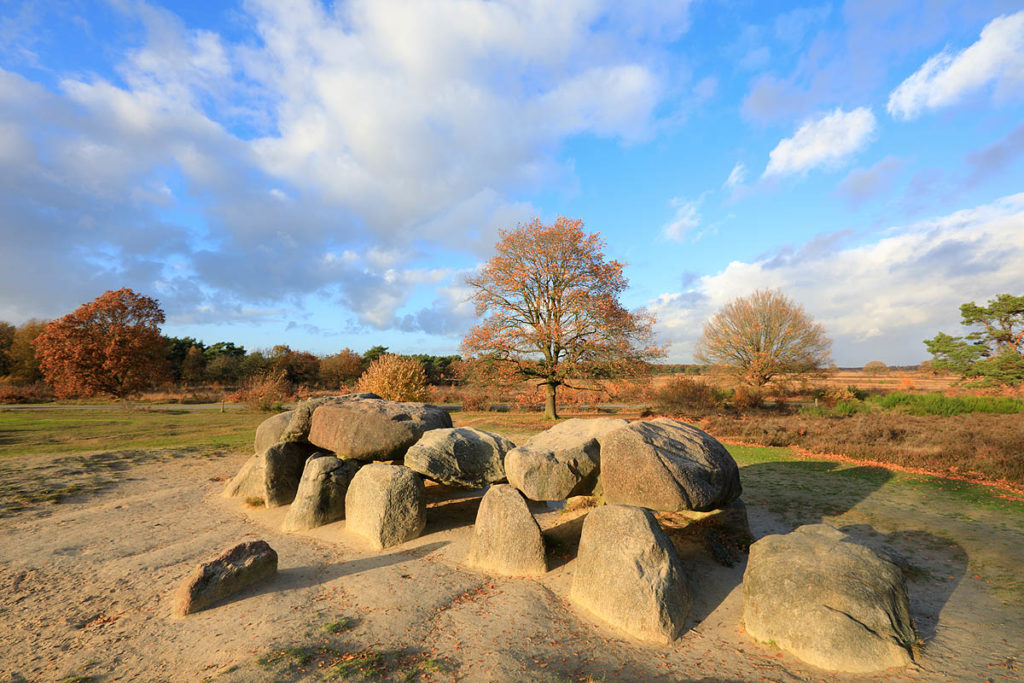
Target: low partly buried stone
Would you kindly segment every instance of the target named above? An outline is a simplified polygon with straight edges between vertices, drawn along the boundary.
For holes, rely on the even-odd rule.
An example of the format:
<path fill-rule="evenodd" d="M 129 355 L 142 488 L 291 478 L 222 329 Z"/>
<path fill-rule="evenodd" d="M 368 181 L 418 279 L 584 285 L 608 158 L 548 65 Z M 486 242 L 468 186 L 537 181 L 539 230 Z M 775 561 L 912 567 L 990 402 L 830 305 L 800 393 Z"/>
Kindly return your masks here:
<path fill-rule="evenodd" d="M 428 431 L 406 452 L 404 462 L 406 467 L 430 479 L 449 486 L 473 489 L 486 487 L 491 484 L 504 481 L 506 477 L 503 463 L 506 453 L 515 447 L 514 443 L 502 436 L 471 428 L 443 428 Z"/>
<path fill-rule="evenodd" d="M 273 416 L 263 421 L 257 428 L 255 435 L 255 453 L 260 453 L 281 440 L 281 437 L 288 426 L 295 411 L 286 411 Z"/>
<path fill-rule="evenodd" d="M 357 461 L 344 460 L 328 455 L 315 454 L 306 461 L 298 489 L 285 517 L 282 528 L 286 531 L 297 531 L 311 529 L 345 518 L 345 497 L 352 478 L 358 470 L 361 463 Z"/>
<path fill-rule="evenodd" d="M 315 451 L 307 444 L 292 442 L 285 442 L 276 444 L 252 456 L 243 466 L 225 489 L 223 495 L 229 497 L 261 498 L 268 507 L 275 507 L 291 503 L 297 491 L 306 460 Z"/>
<path fill-rule="evenodd" d="M 649 510 L 630 506 L 608 505 L 592 510 L 584 520 L 570 596 L 575 602 L 614 626 L 641 640 L 664 644 L 671 643 L 679 636 L 692 605 L 692 599 L 676 550 Z"/>
<path fill-rule="evenodd" d="M 453 427 L 449 413 L 441 407 L 420 403 L 395 402 L 369 398 L 360 398 L 321 405 L 313 411 L 308 440 L 319 448 L 331 451 L 340 457 L 368 461 L 380 461 L 402 459 L 409 448 L 428 430 Z"/>
<path fill-rule="evenodd" d="M 474 527 L 470 550 L 466 562 L 469 566 L 486 572 L 515 576 L 538 575 L 546 572 L 545 548 L 540 528 L 519 491 L 506 484 L 491 486 L 480 503 Z"/>
<path fill-rule="evenodd" d="M 608 434 L 629 424 L 626 420 L 614 418 L 576 419 L 568 420 L 534 436 L 521 446 L 509 451 L 505 458 L 505 469 L 509 482 L 530 499 L 540 501 L 563 500 L 572 496 L 585 495 L 593 492 L 599 476 L 601 457 L 601 440 Z"/>
<path fill-rule="evenodd" d="M 207 608 L 215 603 L 267 578 L 276 574 L 278 566 L 278 555 L 264 540 L 241 543 L 196 567 L 174 594 L 172 610 L 176 616 L 183 616 Z"/>
<path fill-rule="evenodd" d="M 371 463 L 362 467 L 352 479 L 346 497 L 345 510 L 346 528 L 366 538 L 377 549 L 387 548 L 418 537 L 425 527 L 425 489 L 420 476 L 405 467 L 382 463 Z"/>
<path fill-rule="evenodd" d="M 868 673 L 911 663 L 911 648 L 916 636 L 910 615 L 906 586 L 901 572 L 894 564 L 881 558 L 868 548 L 855 543 L 844 533 L 826 524 L 801 526 L 791 534 L 766 536 L 752 545 L 743 581 L 745 631 L 758 641 L 771 642 L 806 662 L 821 668 L 846 673 Z"/>
<path fill-rule="evenodd" d="M 707 511 L 723 507 L 739 497 L 742 491 L 737 464 L 722 444 L 713 437 L 697 428 L 669 418 L 660 418 L 648 421 L 639 421 L 605 435 L 602 440 L 601 475 L 604 497 L 608 503 L 640 506 L 654 510 L 674 512 L 684 510 Z"/>

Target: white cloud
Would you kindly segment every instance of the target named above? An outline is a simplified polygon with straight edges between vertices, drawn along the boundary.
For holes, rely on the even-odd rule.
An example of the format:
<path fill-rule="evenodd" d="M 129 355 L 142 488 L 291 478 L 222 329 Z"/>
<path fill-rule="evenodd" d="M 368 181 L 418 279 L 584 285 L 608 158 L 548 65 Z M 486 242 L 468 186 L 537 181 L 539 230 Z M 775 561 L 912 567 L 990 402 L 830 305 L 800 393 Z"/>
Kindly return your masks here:
<path fill-rule="evenodd" d="M 956 54 L 945 50 L 927 60 L 923 66 L 899 85 L 890 95 L 887 108 L 891 116 L 909 120 L 917 117 L 926 110 L 953 105 L 991 83 L 996 83 L 997 95 L 1019 94 L 1024 85 L 1024 10 L 1013 15 L 997 17 L 984 27 L 977 42 Z"/>
<path fill-rule="evenodd" d="M 423 268 L 428 256 L 460 267 L 472 253 L 492 248 L 496 231 L 537 214 L 536 207 L 516 199 L 539 187 L 573 186 L 573 169 L 559 157 L 566 137 L 589 134 L 627 142 L 646 138 L 657 128 L 657 110 L 668 90 L 662 49 L 689 28 L 688 2 L 621 3 L 610 0 L 569 0 L 557 3 L 462 0 L 410 3 L 400 0 L 352 0 L 345 2 L 253 0 L 242 3 L 234 28 L 249 32 L 237 39 L 189 27 L 170 11 L 143 3 L 114 3 L 133 45 L 104 45 L 118 79 L 54 70 L 52 91 L 0 67 L 0 204 L 5 207 L 0 233 L 0 318 L 57 315 L 106 289 L 126 284 L 145 292 L 156 286 L 170 316 L 216 302 L 257 310 L 313 294 L 345 304 L 340 315 L 377 327 L 394 324 L 438 277 Z M 30 292 L 19 291 L 33 271 L 55 274 Z M 42 3 L 39 26 L 54 18 Z M 711 92 L 711 80 L 696 95 Z"/>
<path fill-rule="evenodd" d="M 669 204 L 676 209 L 672 221 L 663 227 L 662 234 L 665 238 L 677 242 L 682 242 L 689 233 L 700 225 L 701 219 L 698 209 L 701 200 L 686 200 L 682 198 L 673 198 Z"/>
<path fill-rule="evenodd" d="M 690 360 L 704 321 L 730 300 L 759 288 L 779 288 L 798 302 L 825 328 L 834 341 L 834 356 L 839 364 L 854 365 L 877 359 L 892 363 L 915 363 L 928 357 L 921 340 L 934 336 L 937 331 L 959 334 L 959 305 L 967 301 L 986 301 L 999 293 L 1017 291 L 1020 286 L 1020 264 L 1024 262 L 1024 192 L 990 204 L 888 231 L 887 237 L 866 245 L 840 248 L 837 240 L 825 239 L 825 249 L 809 244 L 793 256 L 768 258 L 753 262 L 734 262 L 718 273 L 701 277 L 690 292 L 665 293 L 647 305 L 659 317 L 658 332 L 673 342 L 670 357 L 678 361 Z"/>
<path fill-rule="evenodd" d="M 723 186 L 729 188 L 735 188 L 740 186 L 745 182 L 747 174 L 746 166 L 742 162 L 738 162 L 731 171 Z"/>
<path fill-rule="evenodd" d="M 804 172 L 819 166 L 836 166 L 866 145 L 872 138 L 876 129 L 876 120 L 870 109 L 862 107 L 848 112 L 838 108 L 817 118 L 805 121 L 791 138 L 785 138 L 771 151 L 769 161 L 763 176 L 778 176 Z"/>

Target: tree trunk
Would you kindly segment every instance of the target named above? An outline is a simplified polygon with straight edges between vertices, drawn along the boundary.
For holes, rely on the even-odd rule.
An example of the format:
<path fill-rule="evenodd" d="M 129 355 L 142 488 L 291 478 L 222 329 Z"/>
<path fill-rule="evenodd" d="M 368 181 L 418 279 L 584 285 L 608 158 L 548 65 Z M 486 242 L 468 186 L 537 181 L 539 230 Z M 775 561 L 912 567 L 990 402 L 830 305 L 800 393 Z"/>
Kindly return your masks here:
<path fill-rule="evenodd" d="M 556 389 L 557 385 L 553 383 L 545 383 L 545 392 L 546 398 L 545 405 L 544 418 L 547 419 L 558 420 L 556 398 Z"/>

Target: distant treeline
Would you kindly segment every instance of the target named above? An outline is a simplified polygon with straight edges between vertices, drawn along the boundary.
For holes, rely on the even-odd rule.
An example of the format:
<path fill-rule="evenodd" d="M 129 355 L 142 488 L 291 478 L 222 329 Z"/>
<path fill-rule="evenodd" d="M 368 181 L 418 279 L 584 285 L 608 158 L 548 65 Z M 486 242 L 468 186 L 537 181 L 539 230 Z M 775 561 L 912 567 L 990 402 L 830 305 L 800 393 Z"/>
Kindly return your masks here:
<path fill-rule="evenodd" d="M 286 345 L 278 345 L 271 348 L 250 350 L 231 342 L 218 342 L 210 345 L 191 337 L 164 337 L 166 352 L 166 380 L 177 384 L 196 386 L 216 383 L 226 387 L 235 386 L 251 378 L 271 372 L 281 372 L 289 382 L 296 385 L 333 389 L 353 383 L 375 359 L 389 351 L 387 346 L 373 346 L 361 353 L 346 348 L 335 354 L 319 356 L 309 352 L 294 350 Z M 31 320 L 18 326 L 0 320 L 0 377 L 12 384 L 26 385 L 43 381 L 33 343 L 46 327 L 46 321 Z M 436 385 L 457 383 L 461 359 L 459 355 L 440 356 L 425 354 L 408 355 L 420 362 L 429 382 Z"/>

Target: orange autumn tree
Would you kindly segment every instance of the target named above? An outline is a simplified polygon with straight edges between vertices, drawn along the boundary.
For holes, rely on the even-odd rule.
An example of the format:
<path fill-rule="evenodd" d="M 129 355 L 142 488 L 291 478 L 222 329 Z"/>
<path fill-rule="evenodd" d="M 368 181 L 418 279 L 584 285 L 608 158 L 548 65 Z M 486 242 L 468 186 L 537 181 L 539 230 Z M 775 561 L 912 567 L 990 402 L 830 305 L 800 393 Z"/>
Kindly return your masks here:
<path fill-rule="evenodd" d="M 122 398 L 138 393 L 165 375 L 164 345 L 159 326 L 166 319 L 156 300 L 124 288 L 116 291 L 109 291 L 58 320 L 51 321 L 35 342 L 37 356 L 46 381 L 52 385 L 58 397 L 89 396 L 101 394 Z"/>
<path fill-rule="evenodd" d="M 733 299 L 705 323 L 702 336 L 697 345 L 695 356 L 699 362 L 724 366 L 752 385 L 762 386 L 778 375 L 810 372 L 822 368 L 829 360 L 831 344 L 823 326 L 814 322 L 801 306 L 778 290 L 756 290 L 750 296 Z"/>
<path fill-rule="evenodd" d="M 465 280 L 474 290 L 473 298 L 480 321 L 462 341 L 463 354 L 477 371 L 494 380 L 534 380 L 545 389 L 545 418 L 557 419 L 556 390 L 573 378 L 622 376 L 637 373 L 663 352 L 652 343 L 653 316 L 644 311 L 628 312 L 618 300 L 628 284 L 621 262 L 604 260 L 604 242 L 598 234 L 584 234 L 582 220 L 558 217 L 552 225 L 542 224 L 539 219 L 500 234 L 495 253 L 479 273 Z"/>

